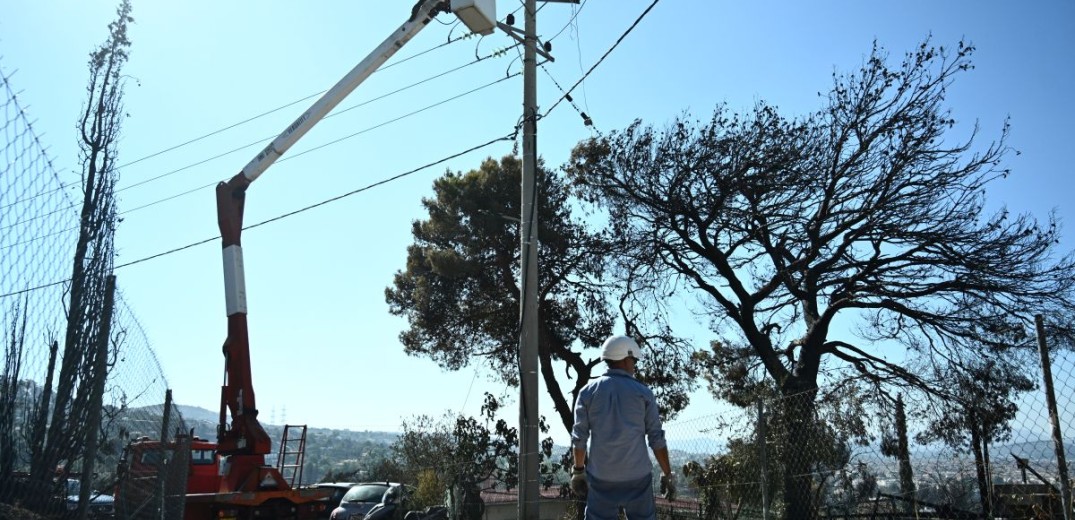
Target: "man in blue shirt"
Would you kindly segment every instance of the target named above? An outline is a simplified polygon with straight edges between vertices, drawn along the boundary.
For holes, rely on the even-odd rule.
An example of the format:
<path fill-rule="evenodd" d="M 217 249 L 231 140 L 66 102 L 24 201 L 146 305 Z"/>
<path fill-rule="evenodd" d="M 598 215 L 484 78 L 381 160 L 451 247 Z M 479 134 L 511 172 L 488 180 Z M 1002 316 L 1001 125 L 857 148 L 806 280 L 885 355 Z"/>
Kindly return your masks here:
<path fill-rule="evenodd" d="M 621 506 L 629 520 L 652 520 L 656 518 L 656 507 L 653 493 L 651 463 L 646 449 L 647 441 L 662 471 L 661 487 L 667 498 L 673 498 L 675 486 L 663 430 L 654 395 L 650 389 L 633 376 L 641 355 L 639 345 L 629 336 L 612 336 L 603 343 L 602 356 L 609 368 L 604 375 L 592 381 L 580 390 L 574 410 L 574 425 L 572 431 L 574 465 L 570 487 L 579 496 L 586 496 L 586 520 L 616 520 Z M 587 460 L 587 442 L 592 439 L 589 455 Z"/>

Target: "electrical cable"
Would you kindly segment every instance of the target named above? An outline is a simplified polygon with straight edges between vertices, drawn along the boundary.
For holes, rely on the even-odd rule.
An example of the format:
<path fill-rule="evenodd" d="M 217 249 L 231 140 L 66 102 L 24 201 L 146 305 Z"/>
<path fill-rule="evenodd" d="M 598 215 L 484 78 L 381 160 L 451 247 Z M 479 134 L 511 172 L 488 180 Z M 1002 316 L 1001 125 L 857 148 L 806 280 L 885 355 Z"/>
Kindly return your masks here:
<path fill-rule="evenodd" d="M 244 228 L 248 229 L 260 226 L 354 194 L 408 175 L 425 168 L 489 145 L 500 140 L 515 140 L 515 133 L 509 136 L 498 138 L 479 146 L 425 166 L 351 192 L 335 197 L 314 205 L 267 220 Z M 626 37 L 656 5 L 661 0 L 654 0 L 589 70 L 545 112 L 544 118 L 561 103 L 570 93 L 582 83 Z M 180 251 L 215 240 L 217 236 L 213 238 L 201 241 L 116 266 L 116 269 L 132 265 Z M 60 284 L 68 280 L 64 280 L 0 295 L 0 298 L 21 294 L 35 290 Z M 497 83 L 513 76 L 508 76 L 493 83 Z M 484 87 L 467 92 L 471 93 Z M 461 96 L 457 96 L 449 99 L 455 99 Z M 536 198 L 536 189 L 533 195 Z M 522 324 L 520 320 L 520 331 Z"/>
<path fill-rule="evenodd" d="M 279 162 L 283 162 L 313 151 L 339 142 L 410 116 L 485 88 L 520 74 L 516 72 L 514 75 L 502 78 L 467 92 L 431 105 L 419 110 L 382 123 L 324 145 L 283 158 Z M 215 186 L 220 181 L 214 181 L 155 201 L 120 212 L 121 216 L 159 204 Z M 8 249 L 68 232 L 74 231 L 79 228 L 75 226 L 47 234 L 38 236 L 12 244 L 0 247 L 0 250 Z M 259 141 L 184 167 L 176 171 L 193 167 L 254 145 L 261 144 Z M 61 210 L 54 210 L 53 212 L 9 225 L 2 229 L 49 215 Z M 61 209 L 74 209 L 78 205 L 72 202 L 68 207 Z"/>
<path fill-rule="evenodd" d="M 384 122 L 312 148 L 282 158 L 276 163 L 282 163 L 326 147 L 334 145 L 346 140 L 398 121 L 455 100 L 464 96 L 469 95 L 521 74 L 517 72 L 513 75 L 498 79 L 468 91 L 432 104 L 414 111 Z M 125 215 L 149 207 L 216 185 L 218 181 L 213 182 L 163 199 L 158 200 L 121 212 L 120 215 Z"/>
<path fill-rule="evenodd" d="M 459 413 L 462 414 L 469 400 L 475 382 L 477 377 L 478 372 L 478 368 L 476 366 L 473 371 L 473 375 L 466 394 L 462 405 L 459 410 Z"/>
<path fill-rule="evenodd" d="M 546 40 L 546 41 L 550 43 L 554 40 L 561 34 L 569 27 L 570 27 L 585 6 L 588 0 L 582 0 L 582 1 L 578 8 L 572 10 L 574 11 L 571 17 L 559 31 L 554 35 Z"/>
<path fill-rule="evenodd" d="M 564 93 L 564 97 L 580 116 L 583 120 L 584 126 L 593 126 L 593 121 L 587 114 L 576 105 L 573 98 L 565 92 L 563 88 L 547 69 L 547 68 L 541 65 L 541 68 L 560 91 Z"/>
<path fill-rule="evenodd" d="M 224 127 L 141 157 L 132 161 L 120 165 L 115 169 L 122 169 L 200 141 L 280 111 L 323 94 L 328 90 L 322 90 Z M 443 43 L 379 68 L 375 72 L 385 70 L 461 40 L 472 37 L 475 33 L 468 33 L 460 37 L 452 38 Z M 338 112 L 342 113 L 347 111 L 384 98 L 412 87 L 476 63 L 480 59 L 475 61 L 402 88 L 379 97 Z M 38 197 L 76 185 L 72 183 L 62 183 L 57 174 L 57 181 L 61 183 L 59 187 L 8 203 L 0 205 L 0 209 L 5 209 L 14 205 L 30 201 Z M 141 185 L 147 182 L 161 178 L 167 174 L 121 188 L 116 191 L 121 191 Z M 336 113 L 325 116 L 332 117 Z M 223 155 L 219 155 L 212 158 L 217 158 Z"/>
<path fill-rule="evenodd" d="M 547 117 L 559 104 L 562 101 L 590 75 L 626 37 L 656 5 L 661 0 L 654 0 L 626 30 L 602 56 L 591 67 L 577 82 L 546 111 L 543 117 Z"/>
<path fill-rule="evenodd" d="M 282 158 L 277 162 L 283 162 L 335 144 L 412 116 L 471 94 L 512 78 L 522 73 L 516 72 L 457 95 L 442 100 L 422 108 L 315 147 Z M 210 157 L 116 190 L 117 193 L 193 168 L 253 146 L 259 146 L 271 138 L 263 138 Z M 496 51 L 466 64 L 388 93 L 378 97 L 352 106 L 339 112 L 328 115 L 325 119 L 373 102 L 487 59 L 501 56 L 518 44 Z M 68 209 L 77 209 L 78 204 L 72 201 L 68 206 L 60 208 L 0 227 L 1 231 L 43 218 Z M 121 215 L 126 214 L 183 196 L 216 184 L 215 182 L 173 195 L 121 212 Z M 30 239 L 21 243 L 35 240 L 36 239 Z"/>
<path fill-rule="evenodd" d="M 335 196 L 317 203 L 267 219 L 263 221 L 243 227 L 244 231 L 258 227 L 293 216 L 298 214 L 395 181 L 421 171 L 491 145 L 501 141 L 510 141 L 516 139 L 514 130 L 512 133 L 492 139 L 486 142 L 431 162 L 413 169 L 373 183 L 340 195 Z M 186 245 L 121 264 L 115 266 L 115 270 L 165 256 L 217 240 L 220 236 L 215 236 L 210 238 L 197 241 Z M 69 282 L 70 278 L 8 293 L 0 294 L 0 298 L 5 298 L 38 290 Z"/>
<path fill-rule="evenodd" d="M 487 59 L 497 57 L 511 48 L 509 47 L 476 59 L 465 64 L 400 88 L 377 97 L 358 103 L 346 108 L 327 115 L 324 119 L 328 119 L 375 102 L 462 69 Z M 119 189 L 117 193 L 148 183 L 225 156 L 253 146 L 257 146 L 277 136 L 263 138 L 211 157 L 139 182 Z M 408 116 L 401 116 L 400 118 L 368 128 L 360 133 L 375 129 Z M 297 154 L 288 157 L 294 157 L 302 154 Z M 280 162 L 288 159 L 283 157 Z"/>
<path fill-rule="evenodd" d="M 256 120 L 315 97 L 324 94 L 327 90 L 321 91 L 272 109 L 238 122 L 181 143 L 150 154 L 121 165 L 116 168 L 121 169 L 175 150 L 245 124 Z M 143 181 L 131 186 L 122 188 L 116 191 L 122 191 L 141 184 L 147 181 Z"/>

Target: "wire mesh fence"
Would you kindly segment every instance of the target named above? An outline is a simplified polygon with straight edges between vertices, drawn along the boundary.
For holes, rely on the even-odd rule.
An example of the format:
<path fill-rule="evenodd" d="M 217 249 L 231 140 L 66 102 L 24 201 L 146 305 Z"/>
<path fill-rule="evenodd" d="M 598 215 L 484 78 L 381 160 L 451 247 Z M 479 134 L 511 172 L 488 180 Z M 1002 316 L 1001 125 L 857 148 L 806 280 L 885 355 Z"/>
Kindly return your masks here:
<path fill-rule="evenodd" d="M 18 505 L 43 514 L 78 513 L 88 507 L 91 513 L 111 514 L 112 505 L 98 496 L 115 493 L 119 466 L 129 439 L 145 436 L 159 438 L 164 430 L 186 430 L 183 419 L 174 407 L 165 408 L 168 385 L 148 337 L 119 288 L 111 296 L 108 321 L 99 352 L 68 348 L 71 335 L 91 328 L 89 323 L 68 323 L 73 257 L 79 227 L 80 183 L 64 183 L 41 142 L 7 75 L 0 74 L 0 166 L 0 321 L 3 327 L 0 378 L 0 504 Z"/>
<path fill-rule="evenodd" d="M 1071 518 L 1070 480 L 1075 430 L 1075 353 L 1057 349 L 1050 354 L 1051 382 L 1056 399 L 1055 414 L 1050 409 L 1042 365 L 1023 364 L 1024 374 L 1034 382 L 1032 388 L 1002 398 L 977 396 L 964 402 L 954 398 L 944 401 L 905 391 L 889 408 L 874 409 L 855 429 L 832 417 L 832 410 L 852 406 L 834 399 L 826 402 L 826 386 L 815 393 L 760 400 L 754 408 L 666 424 L 675 470 L 681 475 L 679 496 L 675 502 L 659 502 L 662 516 L 669 518 L 730 519 L 765 518 Z M 808 418 L 806 427 L 794 425 L 794 418 Z M 1063 514 L 1066 500 L 1069 517 Z"/>

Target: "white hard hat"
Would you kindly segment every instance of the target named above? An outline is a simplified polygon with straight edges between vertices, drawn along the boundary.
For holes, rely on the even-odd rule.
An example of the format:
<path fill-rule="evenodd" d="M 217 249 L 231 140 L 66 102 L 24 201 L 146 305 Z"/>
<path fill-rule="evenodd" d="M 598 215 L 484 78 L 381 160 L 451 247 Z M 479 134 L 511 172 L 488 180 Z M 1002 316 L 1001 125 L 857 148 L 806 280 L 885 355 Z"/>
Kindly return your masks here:
<path fill-rule="evenodd" d="M 608 338 L 604 343 L 602 347 L 602 359 L 606 360 L 617 361 L 628 357 L 632 357 L 637 359 L 641 359 L 641 349 L 634 339 L 628 336 L 616 335 Z"/>

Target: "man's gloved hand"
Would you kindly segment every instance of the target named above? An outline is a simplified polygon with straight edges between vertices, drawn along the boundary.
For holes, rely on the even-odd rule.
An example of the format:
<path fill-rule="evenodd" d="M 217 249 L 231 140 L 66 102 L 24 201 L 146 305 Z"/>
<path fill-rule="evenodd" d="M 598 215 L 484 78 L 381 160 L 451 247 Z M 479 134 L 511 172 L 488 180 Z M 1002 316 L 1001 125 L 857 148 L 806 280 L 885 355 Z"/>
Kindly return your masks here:
<path fill-rule="evenodd" d="M 660 493 L 666 500 L 673 501 L 676 495 L 676 481 L 674 473 L 662 475 L 660 482 Z"/>
<path fill-rule="evenodd" d="M 588 492 L 588 484 L 586 478 L 584 467 L 574 467 L 571 473 L 570 486 L 573 493 L 579 497 L 585 497 Z"/>

